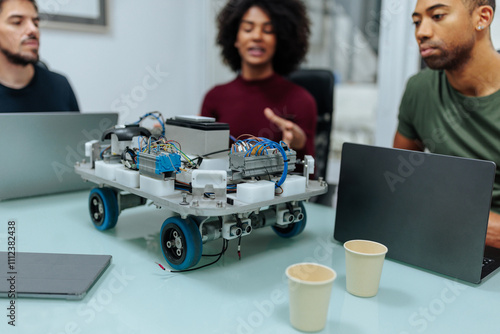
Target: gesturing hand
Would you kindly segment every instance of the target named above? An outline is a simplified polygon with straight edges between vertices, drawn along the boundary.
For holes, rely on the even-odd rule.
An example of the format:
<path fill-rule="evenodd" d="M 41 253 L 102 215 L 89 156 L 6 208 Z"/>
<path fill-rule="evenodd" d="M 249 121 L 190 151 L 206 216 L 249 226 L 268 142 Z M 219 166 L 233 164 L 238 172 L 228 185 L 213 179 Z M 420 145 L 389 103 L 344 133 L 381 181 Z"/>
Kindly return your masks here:
<path fill-rule="evenodd" d="M 298 125 L 291 121 L 285 119 L 276 115 L 270 108 L 265 108 L 264 113 L 268 120 L 279 127 L 282 132 L 282 141 L 294 149 L 301 149 L 305 146 L 306 140 L 306 134 Z"/>

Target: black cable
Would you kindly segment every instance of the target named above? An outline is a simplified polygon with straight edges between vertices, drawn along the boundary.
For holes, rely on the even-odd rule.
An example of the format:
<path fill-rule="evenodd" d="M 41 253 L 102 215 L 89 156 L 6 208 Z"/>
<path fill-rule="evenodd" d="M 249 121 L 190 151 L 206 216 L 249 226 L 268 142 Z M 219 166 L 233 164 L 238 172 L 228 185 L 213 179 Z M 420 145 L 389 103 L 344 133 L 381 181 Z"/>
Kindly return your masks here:
<path fill-rule="evenodd" d="M 271 180 L 271 176 L 272 177 L 266 166 L 264 166 L 264 168 L 268 176 L 269 180 Z"/>
<path fill-rule="evenodd" d="M 241 260 L 241 240 L 242 236 L 240 234 L 238 241 L 238 248 L 237 252 L 238 254 L 239 260 Z"/>
<path fill-rule="evenodd" d="M 238 240 L 238 242 L 237 253 L 240 261 L 241 259 L 241 240 L 242 236 L 241 233 L 239 237 Z M 242 222 L 240 218 L 236 215 L 235 216 L 237 223 L 237 225 L 241 230 L 242 231 Z M 242 233 L 244 232 L 240 232 Z"/>
<path fill-rule="evenodd" d="M 170 272 L 175 273 L 186 272 L 193 271 L 207 267 L 214 264 L 218 262 L 224 253 L 227 248 L 228 241 L 225 239 L 223 239 L 223 246 L 220 254 L 219 254 L 217 259 L 210 263 L 203 265 L 199 267 L 181 270 L 170 270 Z"/>
<path fill-rule="evenodd" d="M 220 256 L 222 252 L 222 254 L 224 254 L 228 247 L 228 243 L 229 243 L 226 239 L 226 244 L 221 253 L 215 254 L 202 254 L 202 256 L 207 257 L 211 257 Z"/>
<path fill-rule="evenodd" d="M 218 254 L 202 254 L 202 256 L 210 257 L 219 256 L 220 254 L 220 253 Z M 218 216 L 219 223 L 221 224 L 221 227 L 223 223 L 223 219 L 222 216 Z M 224 246 L 222 252 L 222 253 L 226 253 L 224 252 L 226 251 L 228 246 L 228 242 L 227 241 L 225 249 Z"/>
<path fill-rule="evenodd" d="M 136 158 L 137 156 L 136 152 L 127 146 L 124 150 L 121 155 L 121 159 L 125 166 L 130 169 L 133 170 L 138 170 Z M 130 160 L 128 159 L 127 158 L 127 153 L 130 157 Z"/>
<path fill-rule="evenodd" d="M 212 262 L 201 266 L 199 267 L 182 270 L 169 270 L 169 271 L 174 273 L 185 272 L 193 271 L 210 266 L 218 262 L 222 256 L 226 251 L 228 249 L 229 241 L 225 239 L 223 239 L 222 249 L 220 253 L 211 255 L 212 254 L 206 255 L 201 255 L 207 257 L 214 256 L 218 256 L 218 258 Z M 220 223 L 222 224 L 223 220 L 221 216 L 218 217 Z M 164 267 L 159 264 L 162 269 L 166 270 Z"/>
<path fill-rule="evenodd" d="M 177 181 L 175 181 L 175 187 L 173 187 L 177 190 L 180 190 L 185 191 L 189 193 L 192 193 L 192 188 L 190 184 L 181 183 Z"/>
<path fill-rule="evenodd" d="M 200 158 L 204 158 L 212 155 L 214 155 L 219 153 L 228 152 L 232 149 L 228 148 L 230 149 L 225 149 L 213 152 L 206 154 L 205 154 Z"/>

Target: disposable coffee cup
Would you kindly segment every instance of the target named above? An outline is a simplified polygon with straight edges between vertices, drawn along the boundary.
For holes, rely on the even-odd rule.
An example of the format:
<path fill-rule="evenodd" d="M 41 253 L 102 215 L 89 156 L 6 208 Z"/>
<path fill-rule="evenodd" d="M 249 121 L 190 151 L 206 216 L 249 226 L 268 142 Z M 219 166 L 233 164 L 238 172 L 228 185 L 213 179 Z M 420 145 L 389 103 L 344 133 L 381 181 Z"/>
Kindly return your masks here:
<path fill-rule="evenodd" d="M 346 262 L 346 288 L 348 292 L 356 296 L 363 297 L 374 297 L 378 292 L 385 254 L 389 251 L 386 246 L 377 242 L 365 240 L 352 240 L 344 243 Z"/>
<path fill-rule="evenodd" d="M 313 332 L 322 330 L 325 327 L 333 282 L 337 276 L 334 270 L 326 266 L 313 263 L 300 263 L 289 266 L 286 270 L 289 284 L 289 297 L 290 319 L 291 325 L 298 330 L 306 332 Z"/>

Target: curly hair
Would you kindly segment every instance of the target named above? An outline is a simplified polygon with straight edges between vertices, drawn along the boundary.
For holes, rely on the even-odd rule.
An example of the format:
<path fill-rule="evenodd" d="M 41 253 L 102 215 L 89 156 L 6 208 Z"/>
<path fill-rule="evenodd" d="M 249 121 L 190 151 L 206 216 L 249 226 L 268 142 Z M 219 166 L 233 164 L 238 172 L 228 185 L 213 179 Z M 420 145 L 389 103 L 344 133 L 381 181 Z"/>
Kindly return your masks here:
<path fill-rule="evenodd" d="M 276 37 L 276 50 L 272 60 L 273 68 L 275 72 L 281 75 L 286 75 L 295 70 L 305 57 L 309 47 L 310 23 L 304 3 L 300 0 L 229 0 L 217 17 L 218 34 L 217 39 L 217 43 L 221 48 L 221 54 L 224 61 L 232 70 L 236 72 L 240 70 L 243 62 L 237 49 L 234 45 L 236 40 L 241 20 L 244 15 L 251 7 L 256 6 L 263 10 L 270 17 Z"/>
<path fill-rule="evenodd" d="M 37 0 L 26 0 L 30 2 L 34 5 L 36 11 L 38 12 L 38 7 L 36 1 Z M 0 0 L 0 12 L 2 11 L 2 7 L 4 2 L 8 0 Z"/>

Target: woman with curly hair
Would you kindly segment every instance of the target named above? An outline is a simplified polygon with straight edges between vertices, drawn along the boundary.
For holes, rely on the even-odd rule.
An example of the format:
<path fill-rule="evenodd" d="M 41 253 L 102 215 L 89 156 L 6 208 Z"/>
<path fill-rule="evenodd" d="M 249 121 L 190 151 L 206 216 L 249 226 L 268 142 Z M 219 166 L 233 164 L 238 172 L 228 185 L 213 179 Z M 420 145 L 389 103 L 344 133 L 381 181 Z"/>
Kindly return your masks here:
<path fill-rule="evenodd" d="M 218 31 L 217 44 L 221 47 L 223 60 L 238 76 L 231 82 L 214 87 L 206 94 L 202 107 L 202 115 L 216 118 L 220 122 L 229 123 L 232 137 L 248 134 L 277 141 L 283 140 L 297 151 L 299 158 L 305 154 L 314 155 L 314 137 L 316 125 L 316 104 L 314 98 L 304 89 L 288 81 L 284 76 L 296 69 L 306 55 L 308 48 L 308 39 L 310 34 L 309 21 L 305 6 L 301 0 L 229 0 L 217 17 Z"/>

